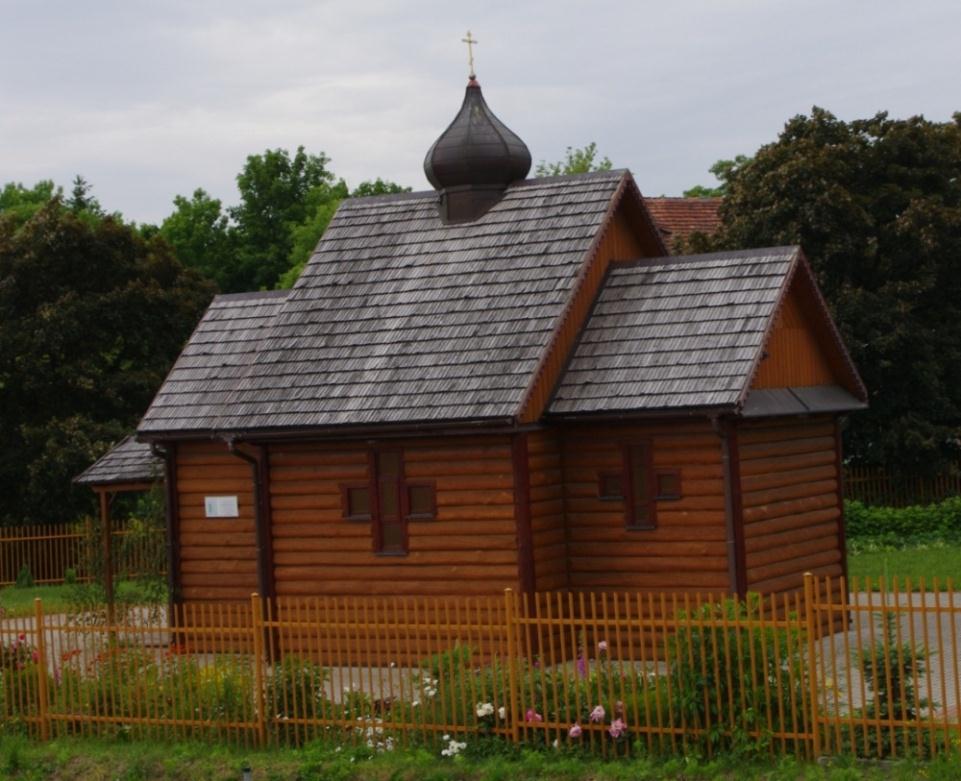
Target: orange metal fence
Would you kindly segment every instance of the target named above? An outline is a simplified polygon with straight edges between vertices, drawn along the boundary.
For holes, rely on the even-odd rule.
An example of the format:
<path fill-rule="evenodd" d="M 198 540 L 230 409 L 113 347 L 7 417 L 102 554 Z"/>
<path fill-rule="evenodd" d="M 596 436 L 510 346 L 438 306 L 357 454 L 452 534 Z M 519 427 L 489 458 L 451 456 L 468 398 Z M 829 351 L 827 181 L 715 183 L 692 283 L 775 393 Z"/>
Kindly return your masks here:
<path fill-rule="evenodd" d="M 90 580 L 91 559 L 99 555 L 100 541 L 91 524 L 71 524 L 0 527 L 0 586 L 15 584 L 20 576 L 37 584 L 57 584 L 74 577 L 79 581 Z M 116 571 L 122 575 L 132 575 L 148 573 L 162 574 L 164 558 L 162 532 L 144 528 L 138 521 L 118 523 L 112 533 L 112 546 Z"/>
<path fill-rule="evenodd" d="M 38 600 L 35 616 L 0 622 L 0 716 L 44 738 L 68 734 L 217 738 L 246 745 L 287 744 L 322 738 L 384 750 L 407 745 L 427 745 L 451 756 L 473 741 L 504 740 L 535 745 L 578 745 L 599 754 L 656 753 L 712 754 L 735 746 L 809 757 L 846 752 L 871 757 L 937 754 L 959 740 L 961 592 L 903 589 L 871 590 L 879 584 L 834 582 L 809 576 L 801 594 L 751 597 L 744 602 L 694 594 L 539 594 L 527 601 L 513 595 L 471 598 L 350 598 L 282 599 L 273 605 L 255 596 L 246 604 L 180 606 L 169 616 L 164 608 L 130 608 L 110 626 L 102 613 L 46 616 Z"/>
<path fill-rule="evenodd" d="M 904 476 L 883 467 L 858 466 L 845 468 L 845 498 L 857 500 L 869 505 L 898 507 L 936 503 L 949 497 L 961 495 L 961 474 L 944 473 L 928 477 Z"/>

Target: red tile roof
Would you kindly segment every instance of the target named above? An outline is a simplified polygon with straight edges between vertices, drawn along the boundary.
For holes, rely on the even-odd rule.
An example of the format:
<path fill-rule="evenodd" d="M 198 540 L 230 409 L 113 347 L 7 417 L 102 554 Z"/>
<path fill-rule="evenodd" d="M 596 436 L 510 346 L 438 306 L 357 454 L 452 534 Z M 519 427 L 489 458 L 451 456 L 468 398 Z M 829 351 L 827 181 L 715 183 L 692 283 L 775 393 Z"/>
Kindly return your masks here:
<path fill-rule="evenodd" d="M 661 197 L 655 198 L 645 197 L 645 204 L 662 233 L 665 244 L 671 248 L 678 239 L 686 239 L 692 232 L 700 232 L 710 235 L 716 232 L 721 222 L 717 211 L 723 199 L 711 197 Z"/>

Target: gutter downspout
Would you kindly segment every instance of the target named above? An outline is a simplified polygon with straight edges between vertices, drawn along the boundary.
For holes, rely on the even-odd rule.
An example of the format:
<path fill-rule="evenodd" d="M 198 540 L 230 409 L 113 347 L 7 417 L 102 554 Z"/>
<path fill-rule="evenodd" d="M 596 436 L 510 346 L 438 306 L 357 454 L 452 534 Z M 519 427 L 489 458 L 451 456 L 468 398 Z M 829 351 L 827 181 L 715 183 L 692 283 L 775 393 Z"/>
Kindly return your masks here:
<path fill-rule="evenodd" d="M 725 498 L 725 510 L 726 544 L 730 591 L 742 600 L 746 595 L 746 574 L 744 566 L 743 521 L 743 512 L 740 485 L 740 470 L 737 435 L 733 422 L 722 422 L 717 415 L 710 418 L 712 427 L 720 439 Z"/>
<path fill-rule="evenodd" d="M 224 440 L 230 453 L 251 465 L 254 485 L 254 503 L 255 531 L 257 550 L 257 570 L 258 590 L 261 597 L 270 601 L 274 598 L 272 543 L 268 526 L 269 520 L 269 497 L 267 489 L 269 478 L 268 472 L 266 446 L 258 445 L 258 456 L 249 455 L 236 447 L 237 443 L 234 438 L 229 437 Z"/>

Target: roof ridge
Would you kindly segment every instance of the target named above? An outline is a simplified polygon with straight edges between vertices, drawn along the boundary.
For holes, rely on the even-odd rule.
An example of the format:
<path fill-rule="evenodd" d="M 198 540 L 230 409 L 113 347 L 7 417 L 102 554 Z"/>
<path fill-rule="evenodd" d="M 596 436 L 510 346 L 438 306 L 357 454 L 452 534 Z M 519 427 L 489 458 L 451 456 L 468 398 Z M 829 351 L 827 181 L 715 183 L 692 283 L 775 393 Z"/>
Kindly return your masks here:
<path fill-rule="evenodd" d="M 289 293 L 289 289 L 271 290 L 253 291 L 233 293 L 221 293 L 216 295 L 213 300 L 214 302 L 225 301 L 234 301 L 264 299 L 270 299 L 282 297 L 286 297 Z"/>
<path fill-rule="evenodd" d="M 781 256 L 792 255 L 800 249 L 799 245 L 780 245 L 782 246 L 754 248 L 739 250 L 728 250 L 709 253 L 676 256 L 672 255 L 626 261 L 615 261 L 611 266 L 616 269 L 639 267 L 655 267 L 679 265 L 689 263 L 717 260 L 739 259 L 775 255 Z"/>

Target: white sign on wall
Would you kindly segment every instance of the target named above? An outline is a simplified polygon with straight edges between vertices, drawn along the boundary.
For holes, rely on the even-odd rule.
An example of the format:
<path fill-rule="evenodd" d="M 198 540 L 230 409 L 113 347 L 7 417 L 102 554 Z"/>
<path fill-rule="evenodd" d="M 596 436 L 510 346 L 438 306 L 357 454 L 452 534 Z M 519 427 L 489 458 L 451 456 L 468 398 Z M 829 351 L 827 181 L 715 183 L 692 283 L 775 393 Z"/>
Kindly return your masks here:
<path fill-rule="evenodd" d="M 238 503 L 238 496 L 207 496 L 205 499 L 205 514 L 207 518 L 234 518 L 239 516 Z"/>

